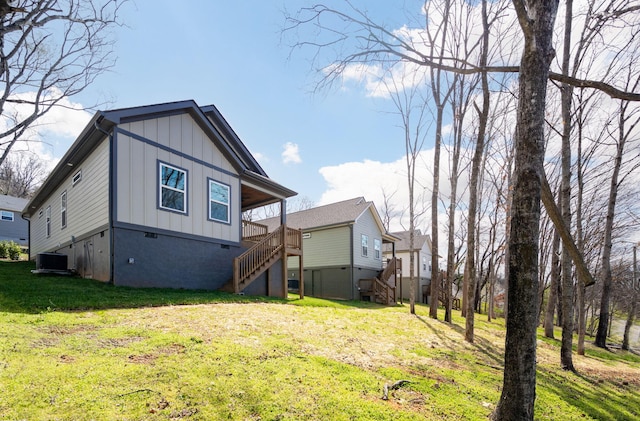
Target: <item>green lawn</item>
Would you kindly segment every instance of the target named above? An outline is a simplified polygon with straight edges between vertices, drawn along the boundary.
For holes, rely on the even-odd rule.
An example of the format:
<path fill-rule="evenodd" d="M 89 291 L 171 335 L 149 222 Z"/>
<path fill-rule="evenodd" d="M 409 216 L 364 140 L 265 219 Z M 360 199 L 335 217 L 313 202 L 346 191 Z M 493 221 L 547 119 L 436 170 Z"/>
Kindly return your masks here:
<path fill-rule="evenodd" d="M 31 275 L 31 262 L 0 262 L 0 420 L 221 420 L 463 420 L 486 419 L 499 399 L 502 374 L 502 354 L 505 332 L 502 320 L 488 323 L 483 315 L 476 316 L 476 344 L 464 343 L 464 320 L 455 313 L 453 326 L 429 318 L 427 306 L 417 305 L 417 316 L 410 315 L 407 306 L 385 307 L 369 303 L 328 301 L 311 298 L 280 300 L 212 292 L 121 288 L 79 278 Z M 624 352 L 611 352 L 588 347 L 586 357 L 574 356 L 579 375 L 559 369 L 559 341 L 539 340 L 536 418 L 542 420 L 634 420 L 640 418 L 640 356 Z M 409 382 L 382 399 L 384 385 L 403 379 Z"/>

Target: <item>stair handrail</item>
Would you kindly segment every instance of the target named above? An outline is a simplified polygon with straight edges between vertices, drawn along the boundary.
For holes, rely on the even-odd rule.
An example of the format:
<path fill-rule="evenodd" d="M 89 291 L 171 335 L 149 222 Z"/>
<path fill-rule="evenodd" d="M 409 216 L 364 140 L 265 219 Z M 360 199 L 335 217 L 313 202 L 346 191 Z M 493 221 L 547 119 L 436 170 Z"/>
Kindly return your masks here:
<path fill-rule="evenodd" d="M 393 258 L 389 259 L 386 266 L 382 272 L 380 276 L 381 280 L 387 282 L 390 277 L 396 273 L 396 262 L 397 262 L 395 257 L 391 257 Z"/>
<path fill-rule="evenodd" d="M 233 279 L 234 291 L 236 294 L 240 292 L 240 285 L 241 281 L 245 280 L 259 269 L 266 263 L 278 254 L 282 252 L 284 246 L 282 239 L 283 226 L 281 226 L 265 236 L 262 240 L 234 259 L 234 268 Z"/>
<path fill-rule="evenodd" d="M 386 304 L 395 303 L 396 299 L 395 292 L 395 286 L 392 286 L 377 277 L 373 279 L 373 288 L 374 296 L 378 295 L 381 297 L 385 297 L 386 301 L 385 302 Z"/>

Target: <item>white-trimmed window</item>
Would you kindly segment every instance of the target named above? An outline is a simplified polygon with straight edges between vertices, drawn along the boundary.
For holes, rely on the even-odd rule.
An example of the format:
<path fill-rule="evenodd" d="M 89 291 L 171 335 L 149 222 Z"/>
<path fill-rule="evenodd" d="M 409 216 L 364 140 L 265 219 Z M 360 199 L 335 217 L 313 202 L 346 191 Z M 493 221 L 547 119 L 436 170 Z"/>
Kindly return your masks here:
<path fill-rule="evenodd" d="M 368 256 L 368 236 L 363 234 L 361 236 L 362 256 Z"/>
<path fill-rule="evenodd" d="M 67 224 L 67 190 L 63 191 L 60 197 L 61 201 L 60 206 L 61 204 L 61 228 L 65 228 Z"/>
<path fill-rule="evenodd" d="M 72 185 L 74 186 L 79 182 L 82 180 L 82 170 L 78 170 L 73 176 L 72 181 Z"/>
<path fill-rule="evenodd" d="M 187 171 L 164 163 L 160 163 L 159 168 L 159 186 L 160 190 L 159 195 L 159 208 L 182 213 L 187 213 Z"/>
<path fill-rule="evenodd" d="M 51 233 L 51 206 L 46 207 L 45 216 L 46 214 L 45 229 L 46 237 L 50 237 Z"/>
<path fill-rule="evenodd" d="M 230 186 L 213 180 L 209 179 L 209 219 L 212 220 L 226 223 L 230 223 Z"/>
<path fill-rule="evenodd" d="M 14 212 L 8 211 L 3 211 L 5 210 L 1 211 L 0 212 L 0 220 L 2 221 L 13 222 L 14 220 Z"/>
<path fill-rule="evenodd" d="M 375 240 L 374 238 L 374 257 L 375 259 L 380 260 L 381 258 L 381 240 L 376 238 Z"/>

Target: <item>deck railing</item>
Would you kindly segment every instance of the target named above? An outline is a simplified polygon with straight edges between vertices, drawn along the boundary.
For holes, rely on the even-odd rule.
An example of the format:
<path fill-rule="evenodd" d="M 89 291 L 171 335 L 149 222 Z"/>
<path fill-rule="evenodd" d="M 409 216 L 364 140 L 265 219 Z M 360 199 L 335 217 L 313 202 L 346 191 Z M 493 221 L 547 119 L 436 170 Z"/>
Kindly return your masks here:
<path fill-rule="evenodd" d="M 259 241 L 263 239 L 268 233 L 268 226 L 260 224 L 246 220 L 242 220 L 242 235 L 243 239 L 254 241 Z"/>

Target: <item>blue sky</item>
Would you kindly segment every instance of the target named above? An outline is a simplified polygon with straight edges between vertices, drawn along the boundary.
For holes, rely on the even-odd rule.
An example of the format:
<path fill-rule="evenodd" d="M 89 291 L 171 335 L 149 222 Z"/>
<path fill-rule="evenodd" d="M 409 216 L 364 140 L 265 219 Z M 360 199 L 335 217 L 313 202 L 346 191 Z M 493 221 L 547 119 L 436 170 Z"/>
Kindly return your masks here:
<path fill-rule="evenodd" d="M 323 195 L 330 188 L 320 170 L 331 173 L 330 169 L 347 163 L 394 162 L 404 156 L 404 139 L 396 117 L 384 112 L 386 101 L 367 97 L 364 91 L 356 86 L 310 93 L 318 77 L 311 68 L 309 52 L 296 52 L 290 57 L 291 49 L 281 38 L 285 9 L 294 12 L 306 2 L 290 0 L 264 1 L 243 0 L 223 2 L 196 0 L 179 2 L 163 0 L 137 0 L 124 8 L 124 20 L 128 27 L 118 30 L 115 50 L 118 60 L 112 71 L 99 77 L 93 85 L 75 100 L 87 105 L 99 97 L 112 101 L 108 108 L 115 108 L 191 99 L 202 105 L 215 104 L 248 147 L 257 157 L 270 177 L 317 204 L 364 195 L 374 188 L 366 176 L 369 167 L 360 165 L 361 180 L 345 191 L 340 188 L 339 173 L 331 195 Z M 373 10 L 370 2 L 360 1 L 373 15 L 385 20 L 402 18 L 405 2 L 385 2 Z M 298 161 L 283 162 L 284 147 L 287 143 L 297 145 Z M 369 186 L 358 193 L 357 184 Z M 60 156 L 64 151 L 55 150 L 55 155 Z"/>

